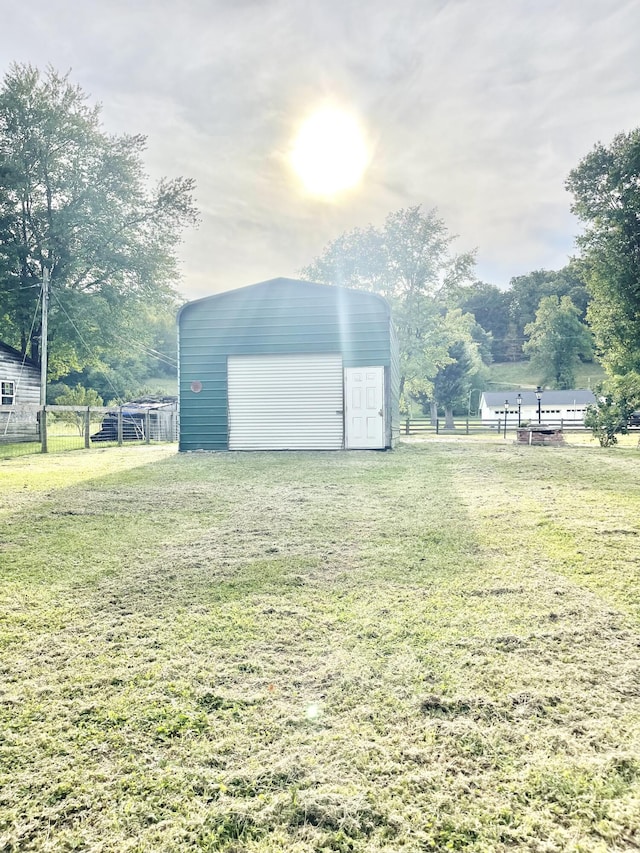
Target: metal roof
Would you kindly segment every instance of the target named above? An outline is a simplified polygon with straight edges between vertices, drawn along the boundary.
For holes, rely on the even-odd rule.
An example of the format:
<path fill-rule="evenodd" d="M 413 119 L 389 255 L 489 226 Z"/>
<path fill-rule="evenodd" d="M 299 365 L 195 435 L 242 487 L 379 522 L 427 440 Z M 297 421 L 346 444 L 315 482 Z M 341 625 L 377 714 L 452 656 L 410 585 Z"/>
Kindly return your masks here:
<path fill-rule="evenodd" d="M 596 398 L 592 391 L 587 389 L 551 390 L 541 389 L 541 404 L 545 406 L 552 405 L 570 405 L 575 404 L 586 405 L 596 403 Z M 519 393 L 521 397 L 521 404 L 525 406 L 537 406 L 536 392 L 528 390 L 511 390 L 513 391 L 483 392 L 482 398 L 488 407 L 503 406 L 506 400 L 509 406 L 517 406 L 517 398 Z"/>
<path fill-rule="evenodd" d="M 40 364 L 29 357 L 23 356 L 21 352 L 13 347 L 1 341 L 0 342 L 0 348 L 8 354 L 14 357 L 16 361 L 22 362 L 38 369 L 40 369 Z"/>
<path fill-rule="evenodd" d="M 350 288 L 284 277 L 276 278 L 237 288 L 217 293 L 185 303 L 178 312 L 178 324 L 183 313 L 193 307 L 203 303 L 215 301 L 230 297 L 237 296 L 242 292 L 251 291 L 258 293 L 262 291 L 293 284 L 311 291 L 330 293 L 338 298 L 339 291 L 345 291 L 365 300 L 377 300 L 385 306 L 386 311 L 390 314 L 390 306 L 387 300 L 380 294 L 370 291 L 354 288 Z"/>

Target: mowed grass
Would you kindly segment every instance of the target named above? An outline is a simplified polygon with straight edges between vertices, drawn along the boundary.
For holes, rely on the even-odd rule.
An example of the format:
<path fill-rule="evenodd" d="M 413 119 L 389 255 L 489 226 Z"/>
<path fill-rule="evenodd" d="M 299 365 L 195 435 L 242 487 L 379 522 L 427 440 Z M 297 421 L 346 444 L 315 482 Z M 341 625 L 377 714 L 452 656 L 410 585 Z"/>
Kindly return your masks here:
<path fill-rule="evenodd" d="M 125 448 L 10 460 L 0 467 L 1 652 L 0 851 L 249 851 L 588 851 L 633 850 L 640 848 L 640 451 L 622 448 L 532 448 L 498 443 L 432 442 L 401 446 L 392 453 L 177 454 L 168 447 Z"/>

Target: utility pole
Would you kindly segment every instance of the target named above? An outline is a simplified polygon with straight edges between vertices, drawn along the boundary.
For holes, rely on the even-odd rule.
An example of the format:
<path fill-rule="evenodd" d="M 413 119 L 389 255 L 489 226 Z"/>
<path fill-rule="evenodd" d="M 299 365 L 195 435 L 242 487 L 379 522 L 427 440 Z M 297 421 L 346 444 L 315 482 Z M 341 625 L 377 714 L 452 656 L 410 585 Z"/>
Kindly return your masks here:
<path fill-rule="evenodd" d="M 46 405 L 47 378 L 48 353 L 47 349 L 48 341 L 48 312 L 49 290 L 49 270 L 46 266 L 43 268 L 42 291 L 42 315 L 41 328 L 40 361 L 41 380 L 40 389 L 40 406 Z"/>

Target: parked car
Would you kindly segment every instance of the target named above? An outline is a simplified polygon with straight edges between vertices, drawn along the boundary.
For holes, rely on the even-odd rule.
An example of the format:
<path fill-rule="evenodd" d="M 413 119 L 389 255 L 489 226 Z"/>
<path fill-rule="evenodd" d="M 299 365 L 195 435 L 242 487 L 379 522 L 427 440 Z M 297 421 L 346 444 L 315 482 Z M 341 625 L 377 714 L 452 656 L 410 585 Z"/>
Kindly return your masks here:
<path fill-rule="evenodd" d="M 632 427 L 640 427 L 640 410 L 635 410 L 637 411 L 632 412 L 629 418 L 628 425 Z"/>

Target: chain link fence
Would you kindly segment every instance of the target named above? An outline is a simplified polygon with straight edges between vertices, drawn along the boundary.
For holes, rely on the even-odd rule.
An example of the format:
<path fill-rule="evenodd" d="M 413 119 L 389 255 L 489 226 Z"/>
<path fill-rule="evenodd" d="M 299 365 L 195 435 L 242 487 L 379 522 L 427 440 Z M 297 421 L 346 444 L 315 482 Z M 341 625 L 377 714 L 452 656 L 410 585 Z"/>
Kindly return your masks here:
<path fill-rule="evenodd" d="M 29 454 L 156 443 L 178 442 L 178 420 L 177 405 L 158 408 L 146 407 L 133 408 L 129 405 L 117 407 L 37 406 L 0 406 L 0 460 Z M 447 427 L 441 418 L 432 423 L 427 419 L 403 419 L 400 436 L 457 435 L 471 435 L 516 436 L 517 423 L 500 419 L 490 422 L 467 418 L 456 420 L 453 429 Z M 546 422 L 547 426 L 554 426 L 565 433 L 588 433 L 583 424 L 559 420 Z M 640 425 L 632 424 L 628 431 L 640 435 Z"/>
<path fill-rule="evenodd" d="M 0 406 L 0 458 L 10 458 L 27 454 L 65 451 L 161 442 L 176 442 L 178 438 L 178 418 L 176 405 L 158 408 L 122 406 L 117 407 L 37 406 L 22 405 L 18 406 Z"/>

